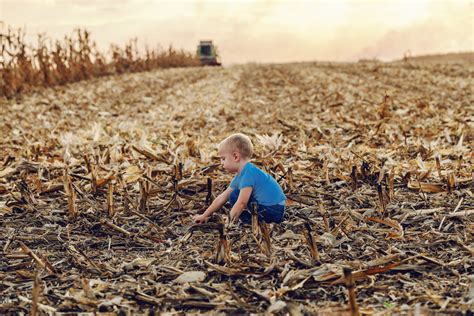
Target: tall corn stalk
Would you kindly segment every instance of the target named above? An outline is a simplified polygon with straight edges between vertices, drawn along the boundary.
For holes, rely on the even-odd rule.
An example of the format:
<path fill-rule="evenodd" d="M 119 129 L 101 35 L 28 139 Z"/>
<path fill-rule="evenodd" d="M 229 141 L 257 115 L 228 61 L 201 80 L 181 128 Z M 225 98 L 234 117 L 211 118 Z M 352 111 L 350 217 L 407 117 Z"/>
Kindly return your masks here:
<path fill-rule="evenodd" d="M 138 40 L 135 38 L 126 43 L 124 47 L 112 44 L 108 53 L 99 52 L 96 44 L 91 38 L 90 31 L 79 29 L 74 30 L 71 36 L 66 36 L 61 40 L 53 41 L 44 34 L 39 34 L 36 46 L 27 44 L 25 40 L 25 31 L 17 29 L 8 28 L 5 34 L 0 34 L 0 95 L 10 98 L 20 93 L 30 91 L 36 87 L 61 85 L 82 80 L 108 75 L 146 71 L 158 68 L 199 66 L 199 60 L 193 54 L 180 50 L 176 50 L 171 46 L 166 50 L 145 48 L 145 52 L 141 54 L 138 48 Z"/>

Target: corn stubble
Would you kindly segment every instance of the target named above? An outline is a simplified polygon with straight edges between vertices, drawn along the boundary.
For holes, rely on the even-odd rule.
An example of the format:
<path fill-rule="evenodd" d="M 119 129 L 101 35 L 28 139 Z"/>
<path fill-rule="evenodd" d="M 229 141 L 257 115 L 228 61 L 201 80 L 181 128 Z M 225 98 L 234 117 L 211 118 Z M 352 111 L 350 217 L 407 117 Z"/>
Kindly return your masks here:
<path fill-rule="evenodd" d="M 124 74 L 34 92 L 12 100 L 0 98 L 0 234 L 0 314 L 34 313 L 146 313 L 269 314 L 314 315 L 394 313 L 455 313 L 472 307 L 471 285 L 474 219 L 472 134 L 473 64 L 464 62 L 426 64 L 410 62 L 383 63 L 371 61 L 348 64 L 310 63 L 275 65 L 244 65 L 225 68 L 188 68 Z M 229 205 L 201 225 L 194 224 L 190 215 L 201 213 L 228 186 L 231 176 L 222 170 L 214 145 L 236 130 L 250 134 L 255 145 L 254 163 L 275 177 L 289 198 L 284 222 L 270 225 L 259 221 L 257 212 L 252 212 L 252 224 L 225 224 L 222 218 L 228 215 Z M 55 58 L 64 61 L 71 53 L 79 61 L 40 75 L 51 83 L 77 77 L 95 64 L 95 59 L 63 47 Z M 40 76 L 31 59 L 20 57 L 24 76 Z M 91 37 L 81 32 L 80 41 L 86 46 Z M 42 52 L 41 62 L 48 66 L 47 52 Z"/>

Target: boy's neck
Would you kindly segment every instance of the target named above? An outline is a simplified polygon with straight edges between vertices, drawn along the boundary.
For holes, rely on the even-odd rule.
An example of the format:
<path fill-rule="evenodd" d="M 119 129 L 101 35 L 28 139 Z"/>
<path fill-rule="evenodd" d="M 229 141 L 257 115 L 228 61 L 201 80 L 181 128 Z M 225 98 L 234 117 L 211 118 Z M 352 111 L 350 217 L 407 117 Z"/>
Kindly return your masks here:
<path fill-rule="evenodd" d="M 240 173 L 245 166 L 250 160 L 251 159 L 242 159 L 239 163 L 239 165 L 237 173 Z"/>

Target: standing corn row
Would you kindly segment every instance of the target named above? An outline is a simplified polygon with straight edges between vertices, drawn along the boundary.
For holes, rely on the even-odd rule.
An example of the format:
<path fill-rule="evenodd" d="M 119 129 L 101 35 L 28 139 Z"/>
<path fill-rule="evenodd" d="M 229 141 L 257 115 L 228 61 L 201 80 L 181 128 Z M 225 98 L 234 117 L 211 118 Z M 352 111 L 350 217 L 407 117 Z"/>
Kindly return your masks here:
<path fill-rule="evenodd" d="M 12 97 L 26 91 L 30 91 L 32 87 L 61 85 L 82 80 L 109 75 L 150 70 L 161 68 L 199 66 L 199 61 L 193 54 L 178 50 L 170 46 L 168 50 L 151 50 L 147 48 L 145 54 L 140 54 L 138 49 L 137 40 L 131 40 L 122 48 L 116 45 L 111 45 L 111 56 L 101 53 L 87 30 L 76 29 L 71 36 L 67 36 L 61 41 L 57 40 L 53 43 L 46 35 L 38 35 L 38 42 L 36 46 L 28 45 L 25 41 L 25 33 L 22 29 L 14 30 L 10 28 L 4 34 L 0 34 L 0 83 L 0 96 Z"/>

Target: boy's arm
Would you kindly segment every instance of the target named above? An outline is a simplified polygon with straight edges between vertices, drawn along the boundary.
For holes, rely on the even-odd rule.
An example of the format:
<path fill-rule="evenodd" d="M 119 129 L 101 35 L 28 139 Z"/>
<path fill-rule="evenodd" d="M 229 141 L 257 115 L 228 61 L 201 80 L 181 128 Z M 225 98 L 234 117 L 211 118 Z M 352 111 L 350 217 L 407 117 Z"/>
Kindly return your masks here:
<path fill-rule="evenodd" d="M 228 200 L 233 189 L 229 187 L 228 188 L 215 198 L 213 202 L 209 206 L 203 214 L 199 215 L 195 215 L 194 218 L 195 222 L 200 223 L 202 223 L 206 221 L 208 217 L 223 206 Z"/>
<path fill-rule="evenodd" d="M 239 217 L 246 206 L 250 198 L 253 188 L 251 187 L 246 187 L 241 189 L 237 200 L 230 212 L 230 221 L 233 222 Z"/>

